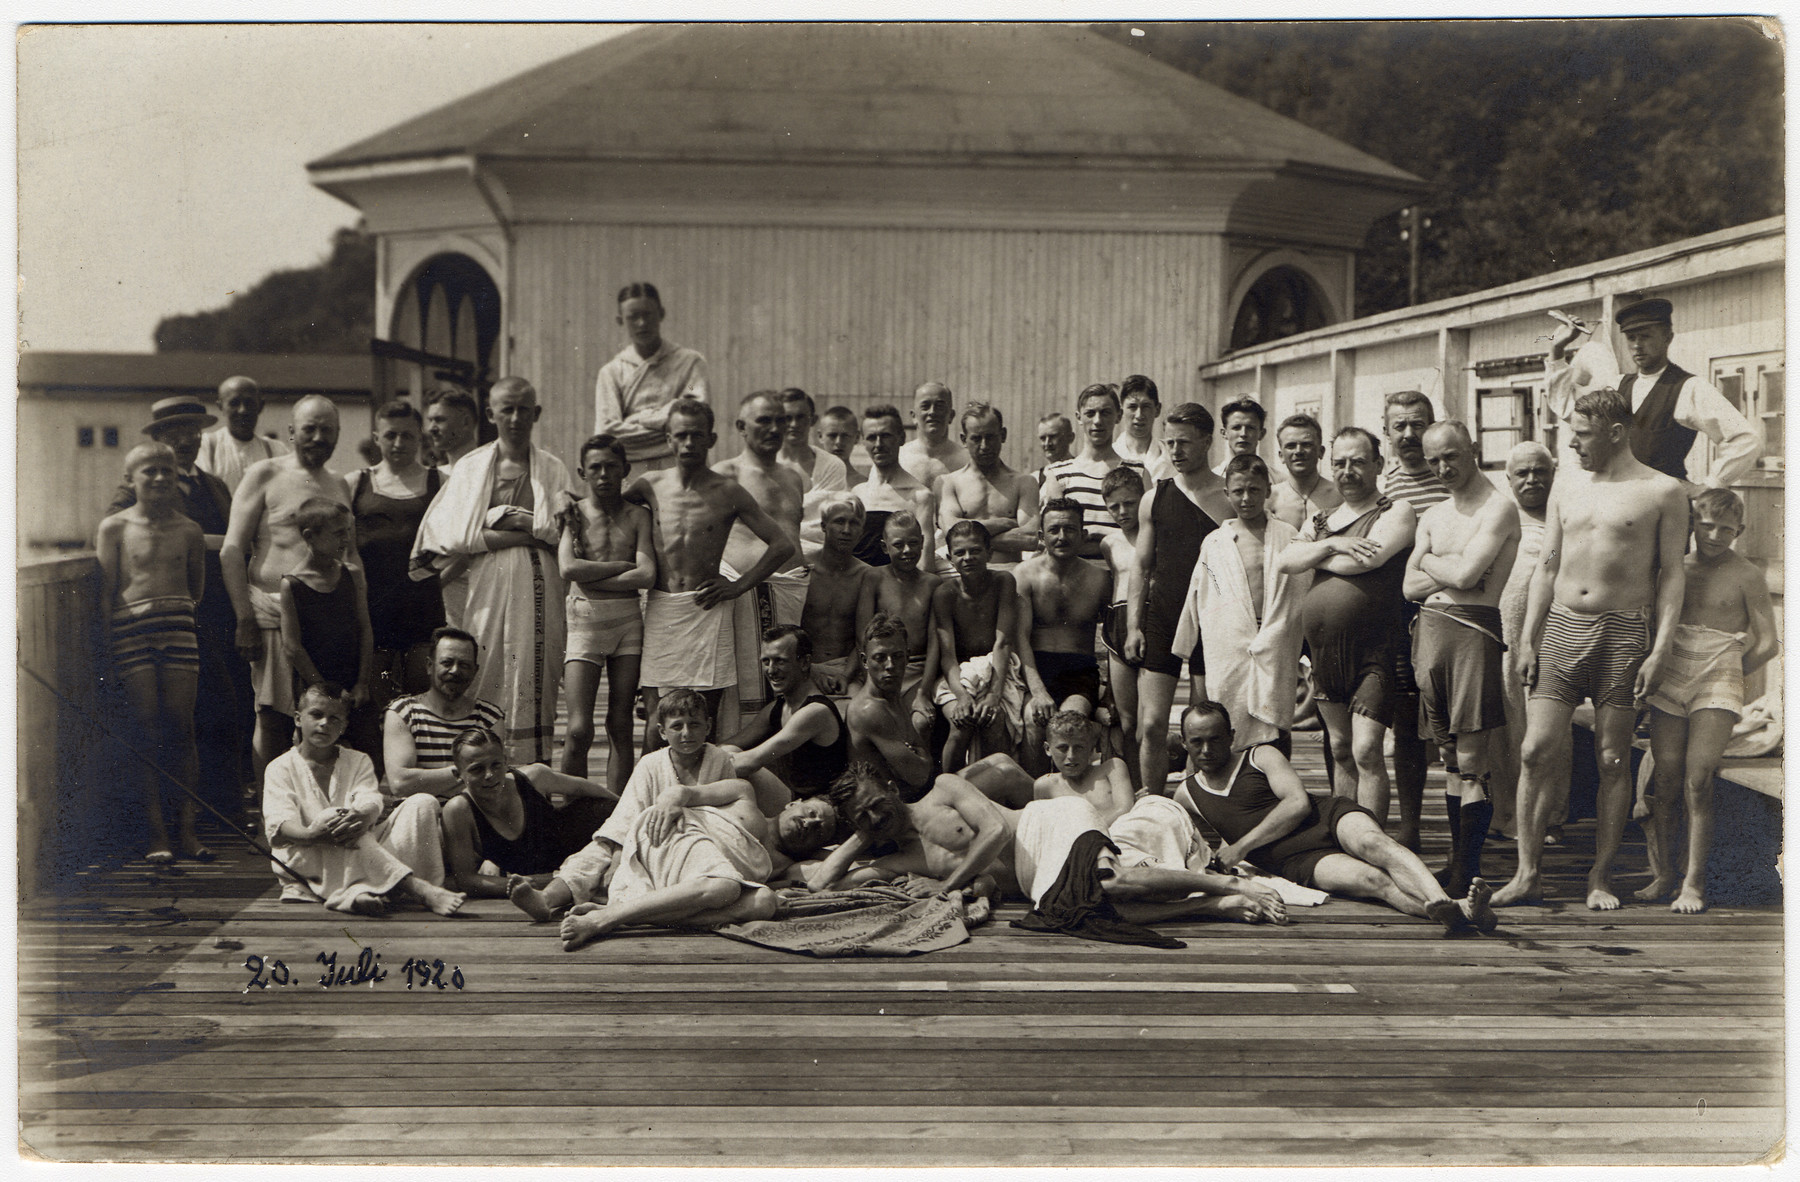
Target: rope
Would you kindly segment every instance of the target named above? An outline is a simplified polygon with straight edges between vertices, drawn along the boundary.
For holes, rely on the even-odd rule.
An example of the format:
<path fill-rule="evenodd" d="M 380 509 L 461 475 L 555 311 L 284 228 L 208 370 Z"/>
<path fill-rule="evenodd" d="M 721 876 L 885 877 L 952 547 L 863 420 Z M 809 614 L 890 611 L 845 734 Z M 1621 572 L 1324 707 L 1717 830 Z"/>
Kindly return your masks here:
<path fill-rule="evenodd" d="M 198 805 L 223 823 L 227 832 L 247 844 L 260 855 L 267 857 L 298 882 L 321 903 L 326 901 L 304 878 L 269 848 L 261 844 L 240 828 L 238 824 L 169 773 L 160 765 L 130 744 L 122 740 L 94 714 L 74 701 L 29 666 L 20 661 L 17 667 L 82 717 L 109 739 L 161 776 Z"/>

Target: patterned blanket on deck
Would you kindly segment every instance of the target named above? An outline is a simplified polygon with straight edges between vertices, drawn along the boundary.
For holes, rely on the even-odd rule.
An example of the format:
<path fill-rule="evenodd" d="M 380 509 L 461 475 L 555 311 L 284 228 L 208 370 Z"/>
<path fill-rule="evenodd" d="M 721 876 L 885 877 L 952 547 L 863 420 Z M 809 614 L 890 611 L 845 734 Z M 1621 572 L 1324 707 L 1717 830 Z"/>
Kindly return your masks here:
<path fill-rule="evenodd" d="M 782 907 L 776 919 L 728 925 L 715 930 L 723 936 L 774 949 L 817 957 L 910 956 L 952 947 L 969 939 L 961 895 L 916 898 L 905 891 L 905 878 L 894 884 L 815 893 L 797 887 L 781 891 Z"/>

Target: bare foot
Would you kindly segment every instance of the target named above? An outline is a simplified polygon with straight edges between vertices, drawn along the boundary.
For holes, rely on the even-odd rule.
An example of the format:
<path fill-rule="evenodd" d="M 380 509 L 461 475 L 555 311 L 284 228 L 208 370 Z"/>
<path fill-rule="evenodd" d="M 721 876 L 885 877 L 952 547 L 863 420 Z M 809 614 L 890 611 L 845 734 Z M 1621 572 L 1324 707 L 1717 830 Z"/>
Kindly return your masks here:
<path fill-rule="evenodd" d="M 548 923 L 554 918 L 554 913 L 545 900 L 543 892 L 533 887 L 527 878 L 514 874 L 509 881 L 508 899 L 517 907 L 524 912 L 536 923 Z"/>
<path fill-rule="evenodd" d="M 1447 898 L 1428 903 L 1425 908 L 1427 917 L 1443 925 L 1446 936 L 1461 934 L 1472 929 L 1471 920 L 1461 904 Z"/>
<path fill-rule="evenodd" d="M 409 894 L 425 905 L 430 911 L 443 916 L 453 915 L 465 901 L 466 895 L 459 892 L 453 892 L 420 880 L 416 875 L 410 875 L 402 881 L 401 887 Z"/>
<path fill-rule="evenodd" d="M 386 905 L 382 898 L 372 893 L 364 892 L 353 897 L 349 905 L 349 910 L 357 914 L 367 916 L 378 916 L 385 915 L 387 910 Z"/>
<path fill-rule="evenodd" d="M 1707 908 L 1701 888 L 1684 885 L 1675 901 L 1669 906 L 1672 912 L 1680 914 L 1699 914 Z"/>
<path fill-rule="evenodd" d="M 965 926 L 970 927 L 978 926 L 986 922 L 991 918 L 992 910 L 992 900 L 984 896 L 977 896 L 967 902 L 965 913 Z"/>
<path fill-rule="evenodd" d="M 1633 893 L 1633 897 L 1639 901 L 1648 902 L 1660 901 L 1665 898 L 1674 890 L 1676 883 L 1672 876 L 1667 877 L 1657 876 L 1650 884 Z"/>
<path fill-rule="evenodd" d="M 559 931 L 564 952 L 573 951 L 603 936 L 603 917 L 598 913 L 603 910 L 591 904 L 584 904 L 573 909 L 562 921 Z"/>
<path fill-rule="evenodd" d="M 1516 876 L 1493 895 L 1491 901 L 1493 908 L 1518 904 L 1541 903 L 1543 899 L 1539 876 L 1534 875 L 1523 879 Z"/>
<path fill-rule="evenodd" d="M 1498 925 L 1498 917 L 1489 903 L 1494 889 L 1483 878 L 1477 877 L 1471 880 L 1467 896 L 1459 904 L 1472 925 L 1481 933 L 1492 932 Z"/>
<path fill-rule="evenodd" d="M 1604 887 L 1591 887 L 1587 897 L 1587 905 L 1588 909 L 1599 911 L 1609 911 L 1619 909 L 1621 905 L 1620 900 L 1608 889 Z"/>
<path fill-rule="evenodd" d="M 175 863 L 175 855 L 168 848 L 158 848 L 152 850 L 145 855 L 145 861 L 153 866 L 166 866 Z"/>
<path fill-rule="evenodd" d="M 1270 899 L 1258 896 L 1235 894 L 1219 897 L 1218 904 L 1222 917 L 1248 923 L 1286 923 L 1285 906 L 1279 898 Z"/>

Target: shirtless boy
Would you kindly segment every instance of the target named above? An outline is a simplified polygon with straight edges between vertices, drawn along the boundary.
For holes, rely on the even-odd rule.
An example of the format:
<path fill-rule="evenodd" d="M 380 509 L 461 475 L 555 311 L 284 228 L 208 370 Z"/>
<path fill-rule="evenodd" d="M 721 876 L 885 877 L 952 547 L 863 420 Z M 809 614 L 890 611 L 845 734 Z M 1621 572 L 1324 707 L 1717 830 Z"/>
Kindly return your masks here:
<path fill-rule="evenodd" d="M 1046 765 L 1041 755 L 1051 714 L 1068 710 L 1090 718 L 1100 702 L 1100 680 L 1094 633 L 1112 600 L 1112 575 L 1078 555 L 1084 534 L 1082 506 L 1066 497 L 1047 502 L 1040 513 L 1043 550 L 1017 568 L 1019 653 L 1027 692 L 1024 750 L 1027 769 L 1041 771 Z"/>
<path fill-rule="evenodd" d="M 937 382 L 926 382 L 918 387 L 914 396 L 914 411 L 920 435 L 901 446 L 898 459 L 901 466 L 935 494 L 938 482 L 945 476 L 968 465 L 971 457 L 965 448 L 949 438 L 949 429 L 954 417 L 954 395 L 947 386 Z"/>
<path fill-rule="evenodd" d="M 874 611 L 895 616 L 903 622 L 909 642 L 901 694 L 911 711 L 914 725 L 921 734 L 929 734 L 937 713 L 927 681 L 935 678 L 939 660 L 937 630 L 931 624 L 932 596 L 943 577 L 920 570 L 924 535 L 916 518 L 904 511 L 890 516 L 883 529 L 883 546 L 891 561 L 887 566 L 876 569 Z"/>
<path fill-rule="evenodd" d="M 962 519 L 979 520 L 991 534 L 997 569 L 1011 569 L 1025 553 L 1036 547 L 1038 487 L 1028 476 L 1011 470 L 1001 459 L 1001 449 L 1007 437 L 1000 410 L 978 401 L 971 404 L 961 417 L 961 438 L 970 458 L 967 466 L 950 472 L 938 482 L 938 520 L 946 525 Z"/>
<path fill-rule="evenodd" d="M 949 557 L 958 577 L 945 580 L 933 593 L 933 618 L 939 634 L 941 681 L 935 699 L 952 726 L 943 751 L 943 768 L 959 770 L 967 760 L 972 742 L 979 739 L 984 755 L 1013 750 L 1022 737 L 1023 687 L 1013 649 L 1018 601 L 1015 581 L 1009 572 L 988 570 L 990 551 L 987 530 L 978 521 L 957 521 L 947 532 Z"/>
<path fill-rule="evenodd" d="M 1138 760 L 1130 756 L 1137 750 L 1138 667 L 1125 658 L 1130 585 L 1135 572 L 1140 505 L 1145 492 L 1138 470 L 1122 466 L 1108 473 L 1102 482 L 1101 493 L 1108 512 L 1119 528 L 1101 538 L 1102 556 L 1112 574 L 1112 600 L 1101 628 L 1101 638 L 1107 654 L 1108 685 L 1115 713 L 1114 736 L 1116 749 L 1126 754 L 1134 787 L 1141 787 Z"/>
<path fill-rule="evenodd" d="M 1589 874 L 1587 904 L 1593 910 L 1614 910 L 1621 904 L 1611 888 L 1611 868 L 1631 806 L 1629 758 L 1636 703 L 1658 688 L 1672 656 L 1685 588 L 1685 566 L 1681 560 L 1690 510 L 1682 484 L 1635 459 L 1629 444 L 1632 415 L 1628 402 L 1616 391 L 1605 387 L 1579 397 L 1569 420 L 1571 445 L 1591 482 L 1559 481 L 1550 495 L 1542 559 L 1532 581 L 1519 657 L 1530 690 L 1518 804 L 1518 866 L 1514 876 L 1494 897 L 1496 907 L 1536 899 L 1541 895 L 1540 861 L 1551 791 L 1548 777 L 1558 765 L 1567 766 L 1572 714 L 1584 697 L 1595 702 L 1598 773 L 1596 860 Z"/>
<path fill-rule="evenodd" d="M 1450 493 L 1450 499 L 1429 507 L 1420 518 L 1402 589 L 1409 599 L 1423 601 L 1414 633 L 1412 663 L 1432 741 L 1441 745 L 1454 740 L 1460 783 L 1446 782 L 1445 801 L 1452 848 L 1444 879 L 1448 894 L 1459 897 L 1480 873 L 1480 858 L 1494 812 L 1490 781 L 1506 735 L 1502 622 L 1499 604 L 1518 548 L 1520 528 L 1517 506 L 1480 472 L 1478 452 L 1466 427 L 1455 419 L 1429 426 L 1423 437 L 1424 459 Z"/>
<path fill-rule="evenodd" d="M 1098 724 L 1084 714 L 1074 711 L 1059 711 L 1040 728 L 1044 736 L 1043 746 L 1052 770 L 1038 778 L 1034 785 L 1034 798 L 1038 800 L 1080 795 L 1094 803 L 1103 827 L 1109 826 L 1131 808 L 1136 796 L 1127 769 L 1127 761 L 1116 756 L 1095 760 L 1096 748 L 1100 733 Z"/>
<path fill-rule="evenodd" d="M 1651 788 L 1640 805 L 1654 879 L 1635 896 L 1644 901 L 1660 901 L 1677 885 L 1671 844 L 1676 825 L 1678 797 L 1685 800 L 1688 816 L 1687 867 L 1671 911 L 1694 915 L 1706 909 L 1704 890 L 1713 829 L 1712 793 L 1720 762 L 1742 708 L 1745 678 L 1772 658 L 1778 649 L 1771 599 L 1763 572 L 1731 548 L 1743 529 L 1744 507 L 1736 492 L 1713 487 L 1693 498 L 1694 550 L 1684 558 L 1685 590 L 1680 618 L 1660 685 L 1650 688 L 1652 754 L 1655 760 Z"/>
<path fill-rule="evenodd" d="M 873 764 L 894 781 L 906 800 L 917 800 L 928 791 L 936 771 L 927 743 L 918 730 L 902 696 L 909 646 L 906 626 L 899 617 L 878 612 L 864 631 L 862 653 L 866 676 L 846 707 L 845 718 L 850 730 L 851 760 Z M 1030 800 L 1032 780 L 1008 754 L 996 753 L 965 768 L 962 775 L 995 800 L 1010 804 L 1022 804 Z"/>
<path fill-rule="evenodd" d="M 145 767 L 141 779 L 150 847 L 145 861 L 158 866 L 175 861 L 163 814 L 159 775 L 165 773 L 188 790 L 178 807 L 182 854 L 203 862 L 212 856 L 195 833 L 196 806 L 191 794 L 198 773 L 194 718 L 199 668 L 195 609 L 204 589 L 205 544 L 200 526 L 180 512 L 176 454 L 167 444 L 154 442 L 137 445 L 126 455 L 125 474 L 136 496 L 136 504 L 101 520 L 95 545 L 102 576 L 102 633 L 113 656 L 113 670 L 124 688 L 139 749 L 151 757 L 160 771 Z"/>
<path fill-rule="evenodd" d="M 302 503 L 317 496 L 352 505 L 346 481 L 325 469 L 339 438 L 339 413 L 328 399 L 313 394 L 295 403 L 291 427 L 294 453 L 258 462 L 247 469 L 233 498 L 230 522 L 220 553 L 223 579 L 238 620 L 237 646 L 251 666 L 258 710 L 254 749 L 261 765 L 288 746 L 293 732 L 293 671 L 284 654 L 280 637 L 280 579 L 303 563 L 310 550 L 291 519 Z"/>
<path fill-rule="evenodd" d="M 1107 827 L 1095 802 L 1082 793 L 1056 794 L 1012 810 L 989 799 L 963 776 L 939 775 L 930 793 L 914 804 L 903 804 L 897 788 L 870 765 L 853 764 L 833 794 L 855 833 L 807 876 L 815 891 L 833 883 L 863 851 L 893 841 L 899 851 L 876 859 L 866 871 L 850 871 L 849 883 L 903 872 L 930 877 L 944 893 L 967 889 L 971 924 L 986 918 L 993 895 L 1024 895 L 1037 905 L 1064 871 L 1075 839 L 1091 828 L 1113 837 L 1121 852 L 1099 854 L 1100 890 L 1122 918 L 1139 924 L 1203 916 L 1252 922 L 1285 920 L 1285 909 L 1275 890 L 1252 879 L 1227 877 L 1186 866 L 1181 850 L 1204 859 L 1207 849 L 1178 807 L 1162 797 L 1133 803 Z M 1109 779 L 1106 790 L 1115 796 L 1122 785 Z"/>
<path fill-rule="evenodd" d="M 593 712 L 603 666 L 608 680 L 608 704 L 605 726 L 609 747 L 606 784 L 615 792 L 622 790 L 634 761 L 632 734 L 644 638 L 643 618 L 638 593 L 655 583 L 655 566 L 650 515 L 642 506 L 623 501 L 622 488 L 631 468 L 623 444 L 610 434 L 590 437 L 579 451 L 579 475 L 589 488 L 590 496 L 574 501 L 564 513 L 558 551 L 559 572 L 569 583 L 564 675 L 567 731 L 559 770 L 585 779 L 594 732 Z"/>
<path fill-rule="evenodd" d="M 671 405 L 666 429 L 676 466 L 638 477 L 626 495 L 650 507 L 658 572 L 647 602 L 641 678 L 647 708 L 653 710 L 662 690 L 680 687 L 701 691 L 715 714 L 724 689 L 736 684 L 738 678 L 730 601 L 750 590 L 792 558 L 795 546 L 784 530 L 738 481 L 707 467 L 707 452 L 717 442 L 712 409 L 705 403 L 681 397 Z M 720 563 L 733 526 L 741 520 L 767 547 L 755 563 L 733 580 L 721 574 Z M 654 727 L 646 730 L 646 750 L 652 750 L 660 740 Z"/>
<path fill-rule="evenodd" d="M 813 675 L 828 694 L 846 696 L 855 670 L 857 641 L 873 612 L 877 570 L 855 556 L 854 549 L 864 532 L 865 511 L 855 496 L 835 494 L 819 507 L 825 543 L 814 561 L 800 624 L 813 639 Z"/>
<path fill-rule="evenodd" d="M 882 530 L 888 517 L 895 512 L 912 512 L 924 533 L 926 559 L 920 564 L 928 570 L 935 564 L 931 558 L 936 528 L 936 500 L 930 489 L 899 463 L 899 453 L 906 431 L 898 409 L 884 404 L 867 408 L 862 419 L 863 442 L 872 462 L 868 477 L 850 490 L 866 512 L 863 534 L 853 550 L 857 557 L 871 566 L 884 566 L 888 560 L 880 545 Z"/>

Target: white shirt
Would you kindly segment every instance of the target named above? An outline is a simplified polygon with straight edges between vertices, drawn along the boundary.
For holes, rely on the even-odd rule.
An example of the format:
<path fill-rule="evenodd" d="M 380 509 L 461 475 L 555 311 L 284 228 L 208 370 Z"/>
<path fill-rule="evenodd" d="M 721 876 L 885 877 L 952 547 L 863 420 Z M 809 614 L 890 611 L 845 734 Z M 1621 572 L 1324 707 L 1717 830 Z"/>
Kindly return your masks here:
<path fill-rule="evenodd" d="M 1711 487 L 1727 487 L 1753 468 L 1762 450 L 1760 435 L 1752 424 L 1709 382 L 1696 375 L 1687 378 L 1677 396 L 1673 416 L 1674 421 L 1703 435 L 1713 443 L 1717 452 L 1712 470 L 1694 482 Z M 1630 394 L 1633 414 L 1637 412 L 1667 366 L 1667 362 L 1655 372 L 1636 374 Z M 1684 466 L 1691 479 L 1702 462 L 1701 444 L 1697 440 Z"/>
<path fill-rule="evenodd" d="M 253 435 L 250 441 L 240 441 L 231 435 L 225 426 L 220 425 L 203 433 L 196 462 L 197 466 L 219 478 L 234 495 L 246 469 L 257 462 L 289 453 L 291 449 L 283 442 L 268 436 Z"/>
<path fill-rule="evenodd" d="M 698 351 L 664 341 L 653 355 L 644 359 L 631 344 L 600 368 L 595 387 L 595 431 L 617 435 L 626 446 L 628 459 L 633 462 L 672 455 L 665 433 L 668 405 L 682 395 L 706 402 L 708 394 L 705 358 Z"/>

